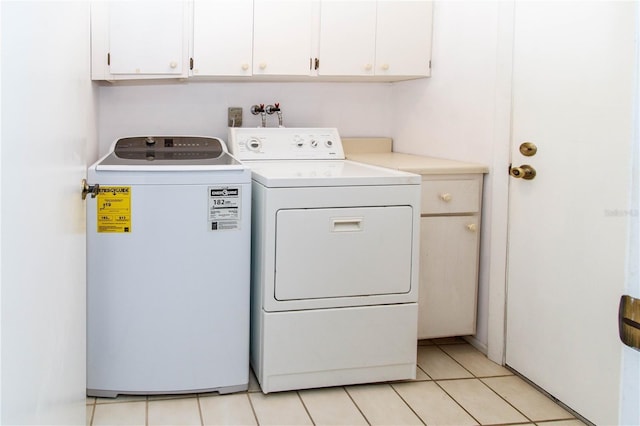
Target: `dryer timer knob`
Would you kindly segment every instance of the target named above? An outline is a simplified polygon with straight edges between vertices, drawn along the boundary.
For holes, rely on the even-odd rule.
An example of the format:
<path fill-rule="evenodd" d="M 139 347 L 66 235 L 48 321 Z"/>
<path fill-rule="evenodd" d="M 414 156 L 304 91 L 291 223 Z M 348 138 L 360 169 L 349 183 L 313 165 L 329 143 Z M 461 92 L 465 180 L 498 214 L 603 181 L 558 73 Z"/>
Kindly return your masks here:
<path fill-rule="evenodd" d="M 247 145 L 248 149 L 252 151 L 258 151 L 261 147 L 261 142 L 259 139 L 255 138 L 252 138 L 248 140 Z"/>

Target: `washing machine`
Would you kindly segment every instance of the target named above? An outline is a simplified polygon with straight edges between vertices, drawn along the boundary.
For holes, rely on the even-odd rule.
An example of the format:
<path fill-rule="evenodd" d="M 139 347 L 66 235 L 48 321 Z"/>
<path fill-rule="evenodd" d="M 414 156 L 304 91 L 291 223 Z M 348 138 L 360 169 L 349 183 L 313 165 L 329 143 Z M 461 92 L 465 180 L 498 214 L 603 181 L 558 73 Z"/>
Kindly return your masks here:
<path fill-rule="evenodd" d="M 288 390 L 416 378 L 416 366 L 420 192 L 420 176 L 345 160 L 340 137 L 335 128 L 230 128 L 228 149 L 252 170 L 252 203 L 251 364 L 264 393 Z"/>
<path fill-rule="evenodd" d="M 226 393 L 248 389 L 249 327 L 251 172 L 229 153 L 223 141 L 217 138 L 186 136 L 125 137 L 114 142 L 110 153 L 88 168 L 88 177 L 94 198 L 87 199 L 87 396 L 114 397 L 119 394 L 166 394 L 216 391 Z"/>

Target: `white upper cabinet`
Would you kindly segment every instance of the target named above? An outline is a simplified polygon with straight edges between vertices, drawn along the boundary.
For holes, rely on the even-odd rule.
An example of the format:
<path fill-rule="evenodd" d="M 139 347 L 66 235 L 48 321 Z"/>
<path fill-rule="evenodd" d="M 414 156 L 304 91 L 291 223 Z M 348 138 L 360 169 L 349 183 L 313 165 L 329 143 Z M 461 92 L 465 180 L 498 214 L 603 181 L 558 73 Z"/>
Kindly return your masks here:
<path fill-rule="evenodd" d="M 374 75 L 376 36 L 376 1 L 355 1 L 321 1 L 320 19 L 319 56 L 320 61 L 318 74 L 328 76 L 370 76 Z"/>
<path fill-rule="evenodd" d="M 376 61 L 376 75 L 425 77 L 430 75 L 430 67 L 432 36 L 432 1 L 398 1 L 384 0 L 377 2 Z"/>
<path fill-rule="evenodd" d="M 253 11 L 253 0 L 195 0 L 193 15 L 193 68 L 191 72 L 191 76 L 252 76 Z"/>
<path fill-rule="evenodd" d="M 205 77 L 225 78 L 250 77 L 259 80 L 356 80 L 391 81 L 429 76 L 432 32 L 432 2 L 425 0 L 116 0 L 109 1 L 92 1 L 91 23 L 92 41 L 92 79 L 99 80 Z"/>
<path fill-rule="evenodd" d="M 319 53 L 320 66 L 317 74 L 321 76 L 362 76 L 393 77 L 422 77 L 430 75 L 430 67 L 432 27 L 432 5 L 431 1 L 371 0 L 323 0 L 321 4 L 320 20 Z"/>
<path fill-rule="evenodd" d="M 152 2 L 148 1 L 135 0 L 128 1 L 94 2 L 92 6 L 92 78 L 99 79 L 170 78 L 188 77 L 188 39 L 189 9 L 188 2 L 175 0 L 156 1 Z"/>
<path fill-rule="evenodd" d="M 309 76 L 311 71 L 313 19 L 313 0 L 254 0 L 253 58 L 253 74 L 257 76 Z"/>

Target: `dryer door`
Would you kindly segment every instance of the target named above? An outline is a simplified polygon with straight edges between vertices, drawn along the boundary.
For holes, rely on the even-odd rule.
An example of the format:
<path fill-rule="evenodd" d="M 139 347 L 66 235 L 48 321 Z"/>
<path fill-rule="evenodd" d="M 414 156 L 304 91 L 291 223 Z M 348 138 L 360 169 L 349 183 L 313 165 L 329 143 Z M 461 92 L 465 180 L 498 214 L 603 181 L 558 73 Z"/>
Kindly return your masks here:
<path fill-rule="evenodd" d="M 408 293 L 411 287 L 412 233 L 413 216 L 411 206 L 390 206 L 385 207 L 308 209 L 288 209 L 278 211 L 276 230 L 275 297 L 278 301 L 349 297 Z"/>

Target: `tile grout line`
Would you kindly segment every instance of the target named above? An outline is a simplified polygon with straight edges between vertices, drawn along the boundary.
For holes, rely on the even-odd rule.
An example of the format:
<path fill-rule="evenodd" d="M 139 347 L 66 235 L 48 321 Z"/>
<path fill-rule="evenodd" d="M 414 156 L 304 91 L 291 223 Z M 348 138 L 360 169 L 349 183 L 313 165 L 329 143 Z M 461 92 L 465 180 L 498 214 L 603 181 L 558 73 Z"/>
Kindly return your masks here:
<path fill-rule="evenodd" d="M 521 414 L 527 419 L 531 422 L 536 423 L 536 421 L 532 419 L 520 410 L 514 405 L 501 395 L 482 380 L 482 378 L 476 377 L 483 385 L 505 402 L 519 413 Z M 558 419 L 556 420 L 560 420 L 562 419 Z"/>
<path fill-rule="evenodd" d="M 248 388 L 245 394 L 249 401 L 250 407 L 254 416 L 255 422 L 256 420 L 256 425 L 260 425 L 260 423 L 252 401 L 250 395 L 250 391 L 249 393 Z"/>
<path fill-rule="evenodd" d="M 421 417 L 405 399 L 401 396 L 397 390 L 393 385 L 394 384 L 390 384 L 390 385 L 392 389 L 396 394 L 405 404 L 414 414 L 421 422 L 422 424 L 426 426 L 426 421 L 423 419 Z"/>
<path fill-rule="evenodd" d="M 575 419 L 587 425 L 596 426 L 581 416 L 581 415 L 558 399 L 542 388 L 524 376 L 519 373 L 511 367 L 505 364 L 505 368 L 512 372 L 514 376 L 519 378 L 529 385 L 535 389 L 569 413 L 569 414 L 573 416 L 571 419 L 560 419 L 563 420 L 571 420 Z M 554 420 L 545 420 L 540 422 L 556 421 Z"/>
<path fill-rule="evenodd" d="M 475 378 L 477 378 L 475 374 L 463 365 L 447 352 L 441 348 L 440 349 L 440 345 L 436 344 L 436 346 L 439 350 L 456 363 Z"/>
<path fill-rule="evenodd" d="M 145 426 L 149 426 L 149 399 L 147 395 L 145 398 Z"/>
<path fill-rule="evenodd" d="M 89 425 L 92 426 L 93 424 L 94 419 L 96 402 L 95 399 L 94 400 L 93 404 L 89 405 L 91 406 L 91 414 L 89 420 Z"/>
<path fill-rule="evenodd" d="M 479 425 L 483 424 L 474 416 L 458 401 L 443 388 L 437 380 L 434 380 L 434 383 L 450 398 L 466 413 Z M 458 380 L 473 380 L 468 378 L 466 379 L 455 379 Z"/>
<path fill-rule="evenodd" d="M 421 371 L 427 376 L 428 380 L 425 381 L 435 381 L 428 373 L 417 364 L 417 361 L 416 363 L 416 367 Z M 418 381 L 417 379 L 416 381 Z"/>
<path fill-rule="evenodd" d="M 298 397 L 304 409 L 312 423 L 315 426 L 316 424 L 304 401 L 301 396 L 299 391 L 296 390 L 296 394 Z"/>
<path fill-rule="evenodd" d="M 513 373 L 509 375 L 490 376 L 484 377 L 479 377 L 467 368 L 460 362 L 457 360 L 446 351 L 440 348 L 440 344 L 436 344 L 437 347 L 450 358 L 468 372 L 476 379 L 500 398 L 515 410 L 526 418 L 530 422 L 536 423 L 535 421 L 526 415 L 498 393 L 485 383 L 481 378 L 488 378 L 509 377 L 514 376 Z M 456 403 L 461 406 L 457 400 Z M 565 420 L 563 419 L 556 419 L 559 420 Z M 451 344 L 457 344 L 456 342 Z M 452 397 L 451 395 L 448 396 Z"/>
<path fill-rule="evenodd" d="M 481 379 L 481 378 L 465 367 L 462 363 L 457 360 L 446 351 L 441 348 L 439 344 L 436 344 L 439 350 L 440 350 L 455 362 L 459 365 L 466 371 L 472 375 L 474 380 L 475 379 L 481 383 L 488 388 L 501 399 L 523 416 L 530 422 L 535 422 L 519 410 L 508 401 L 491 388 L 485 383 Z M 455 401 L 460 406 L 470 415 L 471 415 L 458 401 L 446 392 L 446 390 L 436 382 L 441 389 Z M 480 424 L 482 423 L 473 416 L 472 417 Z M 506 376 L 495 376 L 498 377 L 508 377 Z"/>
<path fill-rule="evenodd" d="M 196 398 L 200 420 L 200 425 L 203 426 L 204 426 L 204 420 L 201 406 L 200 399 L 200 394 L 196 394 Z"/>
<path fill-rule="evenodd" d="M 347 388 L 348 387 L 343 386 L 342 387 L 352 402 L 363 417 L 368 425 L 371 426 L 371 422 L 369 421 L 367 417 L 358 405 L 349 392 Z"/>

